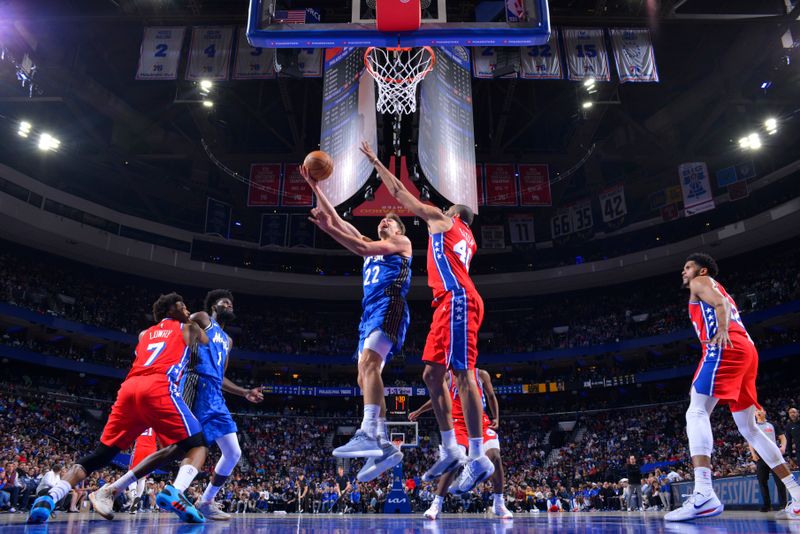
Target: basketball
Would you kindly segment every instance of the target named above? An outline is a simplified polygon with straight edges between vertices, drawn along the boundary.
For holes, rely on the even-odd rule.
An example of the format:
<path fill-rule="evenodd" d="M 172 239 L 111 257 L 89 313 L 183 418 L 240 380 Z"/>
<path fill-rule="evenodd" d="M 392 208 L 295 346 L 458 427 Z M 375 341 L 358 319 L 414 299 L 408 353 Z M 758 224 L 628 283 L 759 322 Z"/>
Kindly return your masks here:
<path fill-rule="evenodd" d="M 317 181 L 321 181 L 329 178 L 333 171 L 334 167 L 333 159 L 324 151 L 317 150 L 311 152 L 305 157 L 303 165 L 307 170 L 311 178 Z"/>

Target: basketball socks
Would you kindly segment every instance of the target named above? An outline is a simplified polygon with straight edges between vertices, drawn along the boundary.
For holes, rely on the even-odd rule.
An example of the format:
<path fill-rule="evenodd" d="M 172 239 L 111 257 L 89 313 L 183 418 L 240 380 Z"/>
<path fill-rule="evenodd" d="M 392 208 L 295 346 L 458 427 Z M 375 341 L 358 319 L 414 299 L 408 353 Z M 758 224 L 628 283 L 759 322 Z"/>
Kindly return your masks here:
<path fill-rule="evenodd" d="M 800 485 L 792 474 L 789 474 L 786 478 L 781 479 L 785 486 L 787 490 L 790 494 L 794 503 L 800 503 Z"/>
<path fill-rule="evenodd" d="M 380 417 L 380 415 L 377 419 L 377 436 L 380 441 L 387 441 L 388 439 L 386 425 L 386 421 L 385 417 Z"/>
<path fill-rule="evenodd" d="M 137 482 L 137 478 L 133 472 L 134 471 L 128 471 L 113 483 L 108 486 L 113 491 L 115 495 L 119 493 L 132 484 Z"/>
<path fill-rule="evenodd" d="M 483 437 L 473 438 L 469 437 L 469 458 L 473 460 L 479 458 L 484 454 L 483 447 Z"/>
<path fill-rule="evenodd" d="M 713 493 L 712 476 L 711 469 L 706 467 L 694 467 L 694 491 L 701 493 L 704 495 L 709 495 Z"/>
<path fill-rule="evenodd" d="M 441 509 L 444 501 L 444 497 L 442 496 L 436 495 L 434 498 L 434 505 Z"/>
<path fill-rule="evenodd" d="M 376 404 L 364 404 L 364 415 L 361 426 L 361 430 L 367 434 L 371 438 L 376 438 L 378 422 L 378 418 L 380 411 L 380 405 Z"/>
<path fill-rule="evenodd" d="M 64 480 L 59 480 L 49 491 L 49 496 L 53 499 L 54 503 L 58 503 L 60 501 L 69 493 L 72 488 L 70 484 Z"/>
<path fill-rule="evenodd" d="M 215 498 L 220 490 L 222 486 L 216 486 L 210 483 L 209 483 L 204 492 L 200 500 L 203 502 L 212 502 Z"/>
<path fill-rule="evenodd" d="M 136 489 L 136 493 L 137 497 L 141 498 L 143 495 L 145 491 L 146 487 L 146 482 L 145 478 L 142 478 L 137 481 Z"/>
<path fill-rule="evenodd" d="M 184 492 L 191 484 L 198 473 L 198 469 L 191 465 L 187 464 L 180 467 L 178 474 L 172 485 L 179 491 Z"/>
<path fill-rule="evenodd" d="M 501 494 L 496 494 L 496 493 L 492 495 L 493 499 L 493 503 L 494 507 L 504 506 L 505 505 L 504 496 L 501 492 Z"/>
<path fill-rule="evenodd" d="M 442 439 L 442 444 L 445 449 L 452 449 L 457 447 L 457 443 L 454 428 L 446 431 L 440 431 Z"/>

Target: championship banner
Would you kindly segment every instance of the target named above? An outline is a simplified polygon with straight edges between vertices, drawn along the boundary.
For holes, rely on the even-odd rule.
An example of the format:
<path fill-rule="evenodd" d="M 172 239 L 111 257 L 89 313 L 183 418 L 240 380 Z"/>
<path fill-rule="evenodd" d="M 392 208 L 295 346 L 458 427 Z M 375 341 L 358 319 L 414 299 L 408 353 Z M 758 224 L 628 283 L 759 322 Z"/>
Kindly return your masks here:
<path fill-rule="evenodd" d="M 286 163 L 285 167 L 281 205 L 287 207 L 311 207 L 313 204 L 313 195 L 310 188 L 300 173 L 299 169 L 301 164 L 292 164 Z"/>
<path fill-rule="evenodd" d="M 252 164 L 250 170 L 250 180 L 247 201 L 247 207 L 270 206 L 279 206 L 281 164 Z"/>
<path fill-rule="evenodd" d="M 496 47 L 472 47 L 473 67 L 473 76 L 477 78 L 491 79 L 494 78 L 494 71 L 497 65 L 497 51 Z M 517 78 L 517 72 L 512 72 L 506 75 L 500 77 L 502 78 Z"/>
<path fill-rule="evenodd" d="M 601 81 L 610 81 L 609 61 L 605 43 L 604 30 L 596 28 L 581 29 L 577 28 L 565 28 L 563 31 L 568 71 L 568 79 L 574 81 L 581 81 L 591 78 Z"/>
<path fill-rule="evenodd" d="M 521 55 L 521 62 L 520 77 L 524 79 L 563 79 L 563 72 L 558 41 L 559 30 L 553 27 L 547 44 L 537 46 L 521 47 L 520 51 Z"/>
<path fill-rule="evenodd" d="M 288 225 L 288 214 L 282 213 L 269 213 L 267 214 L 262 214 L 260 229 L 259 244 L 261 247 L 270 245 L 284 247 L 286 246 Z"/>
<path fill-rule="evenodd" d="M 621 83 L 632 82 L 659 82 L 650 32 L 647 28 L 625 28 L 623 29 L 610 29 L 610 36 L 619 78 Z"/>
<path fill-rule="evenodd" d="M 289 247 L 304 247 L 313 248 L 315 243 L 315 225 L 308 220 L 308 214 L 292 214 L 290 220 Z"/>
<path fill-rule="evenodd" d="M 230 63 L 233 38 L 233 27 L 222 26 L 218 27 L 196 26 L 192 32 L 192 43 L 190 49 L 190 56 L 185 79 L 192 81 L 197 81 L 204 79 L 215 81 L 227 81 Z"/>
<path fill-rule="evenodd" d="M 678 169 L 681 187 L 683 195 L 683 203 L 686 217 L 714 209 L 715 206 L 711 189 L 708 170 L 704 162 L 682 163 Z"/>
<path fill-rule="evenodd" d="M 617 184 L 606 189 L 600 192 L 599 197 L 600 204 L 603 222 L 610 222 L 623 217 L 627 214 L 627 209 L 623 184 Z"/>
<path fill-rule="evenodd" d="M 517 182 L 513 164 L 487 164 L 485 166 L 486 188 L 486 204 L 489 206 L 517 206 Z"/>
<path fill-rule="evenodd" d="M 591 229 L 593 226 L 593 216 L 590 199 L 585 199 L 575 203 L 569 208 L 571 213 L 572 229 L 573 232 L 582 232 Z"/>
<path fill-rule="evenodd" d="M 484 169 L 482 164 L 476 164 L 477 191 L 478 201 L 478 205 L 482 206 L 486 205 L 485 187 L 484 180 Z"/>
<path fill-rule="evenodd" d="M 275 49 L 269 49 L 252 47 L 246 37 L 246 28 L 241 27 L 237 30 L 238 37 L 232 78 L 236 80 L 265 79 L 270 79 L 275 78 Z"/>
<path fill-rule="evenodd" d="M 176 80 L 186 27 L 147 27 L 144 31 L 140 52 L 139 64 L 135 80 Z"/>
<path fill-rule="evenodd" d="M 516 244 L 535 243 L 534 224 L 534 219 L 533 215 L 527 214 L 516 214 L 507 216 L 511 243 Z"/>
<path fill-rule="evenodd" d="M 520 206 L 550 206 L 552 202 L 551 195 L 548 164 L 518 164 L 518 170 L 519 174 Z"/>
<path fill-rule="evenodd" d="M 205 234 L 217 235 L 227 239 L 230 237 L 231 209 L 230 205 L 212 198 L 208 196 L 204 230 Z"/>
<path fill-rule="evenodd" d="M 501 249 L 505 248 L 505 228 L 501 225 L 487 225 L 485 224 L 481 226 L 481 249 Z"/>

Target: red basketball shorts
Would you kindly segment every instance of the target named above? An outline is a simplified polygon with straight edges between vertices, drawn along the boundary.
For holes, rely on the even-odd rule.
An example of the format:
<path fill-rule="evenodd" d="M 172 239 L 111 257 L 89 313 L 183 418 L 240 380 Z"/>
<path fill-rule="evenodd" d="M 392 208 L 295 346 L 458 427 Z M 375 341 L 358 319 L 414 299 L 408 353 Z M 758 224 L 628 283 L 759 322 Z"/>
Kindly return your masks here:
<path fill-rule="evenodd" d="M 100 440 L 105 445 L 125 450 L 148 428 L 152 428 L 162 441 L 164 447 L 185 439 L 201 431 L 202 427 L 178 393 L 176 386 L 170 384 L 166 376 L 156 375 L 130 377 L 122 383 Z"/>
<path fill-rule="evenodd" d="M 466 293 L 462 291 L 454 291 L 446 294 L 435 306 L 431 327 L 426 342 L 422 358 L 423 362 L 439 364 L 455 370 L 470 370 L 475 368 L 478 352 L 477 346 L 478 332 L 484 318 L 484 302 L 477 293 Z"/>
<path fill-rule="evenodd" d="M 135 442 L 133 451 L 131 455 L 131 460 L 129 469 L 133 469 L 145 459 L 148 455 L 155 453 L 158 449 L 158 442 L 164 442 L 160 440 L 152 429 L 148 429 L 137 438 Z"/>
<path fill-rule="evenodd" d="M 497 433 L 490 427 L 491 422 L 484 411 L 482 423 L 484 450 L 496 449 L 500 449 L 499 441 Z M 453 418 L 454 428 L 457 443 L 468 451 L 469 447 L 469 437 L 465 420 L 460 418 Z"/>
<path fill-rule="evenodd" d="M 734 339 L 735 347 L 721 349 L 716 346 L 704 345 L 705 353 L 695 373 L 692 384 L 698 393 L 715 397 L 723 404 L 728 404 L 732 412 L 744 410 L 754 405 L 760 407 L 757 400 L 756 381 L 758 366 L 758 354 L 754 345 L 750 341 Z"/>

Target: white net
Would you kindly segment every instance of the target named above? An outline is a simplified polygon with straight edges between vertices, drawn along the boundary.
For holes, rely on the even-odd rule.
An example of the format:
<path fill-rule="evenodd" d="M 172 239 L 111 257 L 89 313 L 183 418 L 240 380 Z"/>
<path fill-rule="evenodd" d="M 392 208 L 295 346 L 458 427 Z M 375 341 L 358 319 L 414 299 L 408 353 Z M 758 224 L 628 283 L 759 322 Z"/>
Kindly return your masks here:
<path fill-rule="evenodd" d="M 378 97 L 376 108 L 380 113 L 407 114 L 416 112 L 416 87 L 432 69 L 435 63 L 434 51 L 429 46 L 419 48 L 388 48 L 368 47 L 365 53 L 365 64 L 378 85 Z"/>

